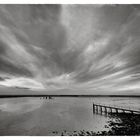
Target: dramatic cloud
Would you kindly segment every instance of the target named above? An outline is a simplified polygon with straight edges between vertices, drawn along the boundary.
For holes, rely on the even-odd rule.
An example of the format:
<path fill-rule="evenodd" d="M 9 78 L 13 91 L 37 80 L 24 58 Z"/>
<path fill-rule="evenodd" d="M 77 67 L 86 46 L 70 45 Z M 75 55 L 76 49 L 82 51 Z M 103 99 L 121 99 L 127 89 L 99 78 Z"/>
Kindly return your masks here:
<path fill-rule="evenodd" d="M 139 47 L 140 41 L 139 37 L 140 35 L 140 5 L 61 5 L 0 5 L 0 78 L 0 85 L 10 87 L 28 88 L 34 90 L 74 89 L 79 90 L 95 91 L 110 92 L 128 92 L 132 91 L 135 93 L 140 91 L 140 81 L 139 83 L 140 75 L 139 71 L 140 65 L 140 45 Z"/>

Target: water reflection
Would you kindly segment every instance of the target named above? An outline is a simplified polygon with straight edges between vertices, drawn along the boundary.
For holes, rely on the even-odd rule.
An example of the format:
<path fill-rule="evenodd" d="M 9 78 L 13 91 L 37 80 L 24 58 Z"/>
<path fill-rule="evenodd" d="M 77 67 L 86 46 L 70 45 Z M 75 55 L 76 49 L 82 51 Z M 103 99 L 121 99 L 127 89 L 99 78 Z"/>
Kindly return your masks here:
<path fill-rule="evenodd" d="M 29 98 L 29 99 L 22 100 L 20 98 L 16 99 L 0 99 L 5 101 L 0 101 L 0 110 L 2 111 L 14 113 L 24 113 L 32 111 L 38 108 L 40 108 L 43 103 L 43 101 L 41 101 L 35 98 L 33 99 Z"/>
<path fill-rule="evenodd" d="M 0 135 L 51 135 L 52 132 L 55 131 L 59 132 L 66 131 L 70 132 L 71 131 L 85 130 L 90 131 L 98 131 L 103 130 L 108 128 L 104 128 L 109 118 L 95 114 L 93 114 L 92 109 L 92 104 L 90 99 L 86 98 L 56 98 L 53 100 L 43 99 L 43 100 L 39 98 L 16 98 L 14 99 L 0 99 L 0 111 L 1 109 L 0 118 Z"/>

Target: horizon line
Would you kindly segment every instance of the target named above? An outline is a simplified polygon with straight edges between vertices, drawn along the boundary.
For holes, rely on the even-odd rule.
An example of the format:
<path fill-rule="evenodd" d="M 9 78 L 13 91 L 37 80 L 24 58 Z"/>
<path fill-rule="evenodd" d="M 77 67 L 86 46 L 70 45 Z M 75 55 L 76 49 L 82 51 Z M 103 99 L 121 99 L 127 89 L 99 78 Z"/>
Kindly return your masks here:
<path fill-rule="evenodd" d="M 73 95 L 67 94 L 69 95 L 64 94 L 66 95 L 62 94 L 64 95 L 60 94 L 45 94 L 47 95 L 43 94 L 38 95 L 32 94 L 33 95 L 29 94 L 31 95 L 24 94 L 22 95 L 0 95 L 0 98 L 11 98 L 26 97 L 44 97 L 48 96 L 55 97 L 140 97 L 140 95 L 89 95 L 91 94 L 85 95 L 76 94 L 78 95 Z"/>

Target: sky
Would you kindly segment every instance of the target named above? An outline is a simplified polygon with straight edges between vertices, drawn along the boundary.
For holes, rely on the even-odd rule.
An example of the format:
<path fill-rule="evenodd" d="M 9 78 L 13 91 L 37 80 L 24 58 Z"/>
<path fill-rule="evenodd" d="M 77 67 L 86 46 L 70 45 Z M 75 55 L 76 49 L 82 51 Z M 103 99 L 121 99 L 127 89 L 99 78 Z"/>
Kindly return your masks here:
<path fill-rule="evenodd" d="M 0 94 L 13 93 L 11 94 L 23 92 L 40 94 L 41 92 L 45 93 L 62 92 L 65 94 L 69 93 L 73 94 L 77 93 L 94 94 L 102 93 L 103 94 L 109 93 L 116 94 L 139 94 L 140 88 L 140 75 L 139 71 L 140 67 L 140 5 L 75 5 L 77 4 L 70 5 L 0 5 Z"/>

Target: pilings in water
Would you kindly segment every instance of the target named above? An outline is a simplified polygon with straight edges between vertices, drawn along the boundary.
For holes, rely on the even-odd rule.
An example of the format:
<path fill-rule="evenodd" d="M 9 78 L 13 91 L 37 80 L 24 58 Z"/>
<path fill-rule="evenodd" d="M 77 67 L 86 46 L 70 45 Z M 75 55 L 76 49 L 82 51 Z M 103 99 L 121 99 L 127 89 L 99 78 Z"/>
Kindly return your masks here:
<path fill-rule="evenodd" d="M 93 113 L 95 113 L 95 106 L 93 102 Z"/>
<path fill-rule="evenodd" d="M 100 111 L 102 115 L 102 107 L 100 107 Z"/>
<path fill-rule="evenodd" d="M 50 96 L 42 96 L 44 97 L 40 97 L 40 99 L 54 99 Z"/>
<path fill-rule="evenodd" d="M 100 114 L 98 113 L 102 114 L 106 114 L 106 115 L 110 113 L 110 114 L 114 113 L 112 112 L 119 113 L 119 111 L 123 112 L 124 113 L 128 113 L 128 112 L 132 114 L 140 114 L 140 111 L 136 110 L 127 109 L 119 107 L 115 107 L 102 105 L 96 104 L 93 103 L 93 113 L 95 113 Z"/>
<path fill-rule="evenodd" d="M 112 115 L 112 108 L 110 106 L 110 112 Z"/>
<path fill-rule="evenodd" d="M 107 107 L 104 107 L 105 111 L 105 114 L 109 113 L 107 111 Z"/>
<path fill-rule="evenodd" d="M 96 111 L 98 114 L 98 106 L 96 106 Z"/>

